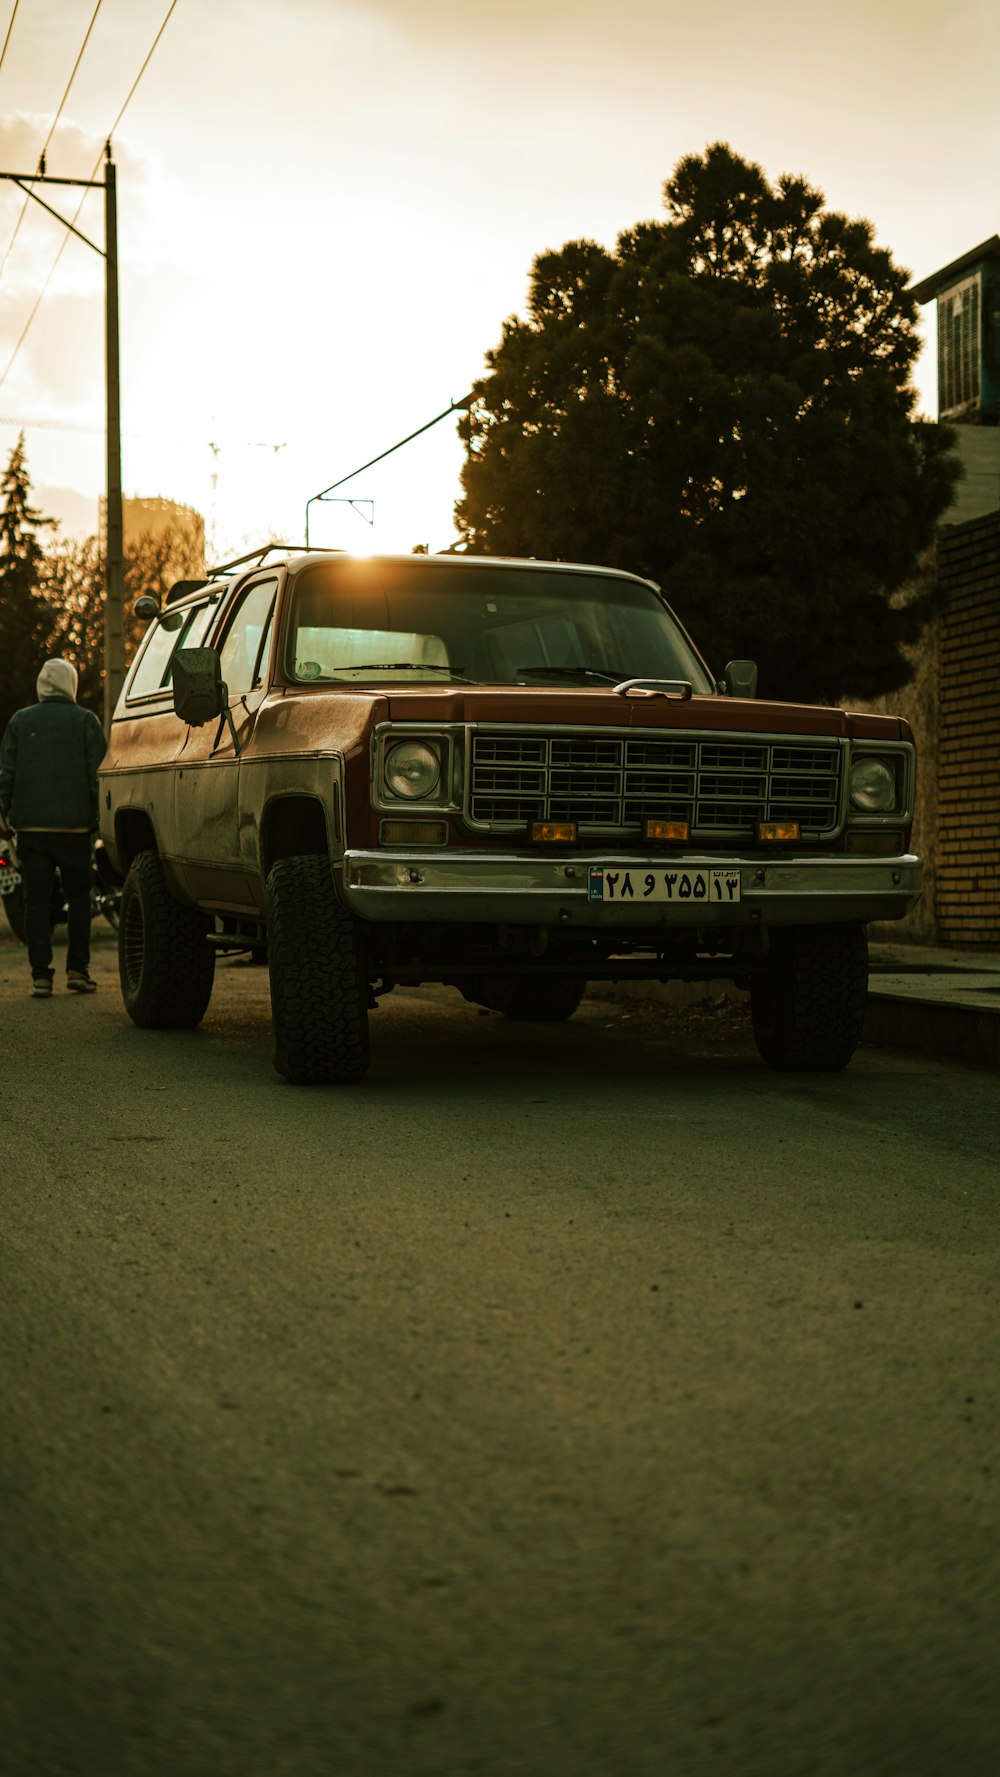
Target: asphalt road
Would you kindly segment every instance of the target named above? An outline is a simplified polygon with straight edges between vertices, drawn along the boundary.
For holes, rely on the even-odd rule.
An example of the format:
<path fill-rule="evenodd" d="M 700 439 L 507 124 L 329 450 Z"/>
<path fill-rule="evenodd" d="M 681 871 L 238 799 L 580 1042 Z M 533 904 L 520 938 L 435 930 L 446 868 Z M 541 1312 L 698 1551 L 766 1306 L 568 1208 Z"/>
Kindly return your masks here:
<path fill-rule="evenodd" d="M 513 1026 L 436 989 L 394 994 L 373 1017 L 375 1063 L 363 1087 L 312 1091 L 285 1086 L 271 1070 L 265 970 L 227 962 L 200 1033 L 138 1033 L 121 1012 L 110 933 L 97 944 L 95 998 L 30 1001 L 22 950 L 0 936 L 2 1214 L 0 1532 L 0 1765 L 6 1777 L 706 1777 L 982 1777 L 998 1768 L 996 1076 L 884 1051 L 861 1052 L 844 1076 L 780 1078 L 759 1065 L 740 1010 L 675 1014 L 591 1000 L 567 1026 Z"/>

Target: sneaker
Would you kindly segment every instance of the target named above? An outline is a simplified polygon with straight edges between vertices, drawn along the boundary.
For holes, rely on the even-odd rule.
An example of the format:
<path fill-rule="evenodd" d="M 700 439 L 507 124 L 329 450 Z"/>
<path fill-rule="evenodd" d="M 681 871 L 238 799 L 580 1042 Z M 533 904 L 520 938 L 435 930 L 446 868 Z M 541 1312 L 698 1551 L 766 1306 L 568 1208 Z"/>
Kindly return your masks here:
<path fill-rule="evenodd" d="M 66 979 L 67 990 L 76 993 L 92 993 L 97 991 L 97 983 L 90 977 L 89 972 L 85 971 L 68 971 Z"/>
<path fill-rule="evenodd" d="M 52 982 L 50 977 L 46 975 L 37 975 L 32 977 L 32 987 L 31 991 L 32 997 L 51 997 L 52 991 Z"/>

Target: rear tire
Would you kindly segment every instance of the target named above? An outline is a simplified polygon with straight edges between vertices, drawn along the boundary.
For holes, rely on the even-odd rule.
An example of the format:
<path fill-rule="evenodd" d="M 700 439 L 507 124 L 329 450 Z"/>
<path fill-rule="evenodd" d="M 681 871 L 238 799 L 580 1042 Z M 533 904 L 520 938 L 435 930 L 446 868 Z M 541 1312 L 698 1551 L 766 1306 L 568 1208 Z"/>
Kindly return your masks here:
<path fill-rule="evenodd" d="M 203 914 L 177 901 L 169 891 L 158 854 L 147 851 L 138 854 L 131 865 L 122 891 L 118 937 L 120 982 L 126 1010 L 135 1024 L 142 1028 L 180 1029 L 197 1027 L 208 1008 L 214 980 L 215 952 L 207 940 L 208 920 Z"/>
<path fill-rule="evenodd" d="M 867 931 L 865 925 L 855 923 L 771 929 L 766 971 L 751 978 L 751 1012 L 755 1042 L 766 1065 L 781 1071 L 837 1071 L 847 1066 L 860 1040 L 864 1021 L 868 981 Z"/>
<path fill-rule="evenodd" d="M 576 1012 L 582 999 L 585 983 L 570 976 L 541 976 L 537 978 L 521 975 L 483 977 L 481 987 L 487 1004 L 510 1020 L 537 1022 L 566 1020 Z"/>
<path fill-rule="evenodd" d="M 267 938 L 276 1071 L 293 1084 L 343 1084 L 359 1082 L 369 1066 L 368 983 L 355 924 L 337 897 L 327 856 L 307 855 L 278 860 L 267 879 Z"/>

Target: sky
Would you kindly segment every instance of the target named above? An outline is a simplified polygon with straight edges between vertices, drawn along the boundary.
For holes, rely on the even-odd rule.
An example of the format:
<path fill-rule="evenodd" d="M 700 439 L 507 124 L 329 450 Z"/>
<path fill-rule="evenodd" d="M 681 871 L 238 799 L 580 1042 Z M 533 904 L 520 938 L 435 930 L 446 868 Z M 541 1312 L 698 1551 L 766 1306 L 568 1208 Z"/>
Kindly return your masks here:
<path fill-rule="evenodd" d="M 802 173 L 835 209 L 871 220 L 878 241 L 919 279 L 1000 230 L 996 82 L 1000 66 L 1000 9 L 993 0 L 844 0 L 819 8 L 794 0 L 710 0 L 323 0 L 179 0 L 116 131 L 121 335 L 122 472 L 125 495 L 177 499 L 205 515 L 212 561 L 271 539 L 303 540 L 306 501 L 459 401 L 476 381 L 508 315 L 523 313 L 534 255 L 586 236 L 612 248 L 621 229 L 662 214 L 662 187 L 680 157 L 721 139 L 772 177 Z M 62 229 L 10 181 L 0 181 L 0 447 L 5 459 L 23 427 L 36 503 L 62 517 L 64 534 L 92 532 L 105 477 L 103 260 L 91 249 Z M 166 16 L 166 0 L 0 0 L 0 171 L 32 172 L 66 94 L 46 156 L 49 176 L 86 179 Z M 311 507 L 310 541 L 344 549 L 442 549 L 452 541 L 463 451 L 451 416 L 337 492 L 373 503 L 357 510 L 343 500 Z M 936 413 L 932 306 L 917 377 L 921 411 Z M 103 247 L 103 194 L 88 194 L 77 226 Z M 37 188 L 70 218 L 81 191 Z M 46 292 L 18 349 L 24 326 L 48 278 Z"/>

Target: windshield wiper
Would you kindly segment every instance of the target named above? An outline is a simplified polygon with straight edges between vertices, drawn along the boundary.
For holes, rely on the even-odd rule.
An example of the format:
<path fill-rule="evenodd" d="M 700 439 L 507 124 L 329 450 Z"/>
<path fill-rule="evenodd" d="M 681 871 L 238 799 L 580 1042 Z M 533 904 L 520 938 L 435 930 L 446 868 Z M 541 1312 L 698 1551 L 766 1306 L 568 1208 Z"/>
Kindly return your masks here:
<path fill-rule="evenodd" d="M 539 666 L 528 665 L 516 667 L 515 671 L 517 675 L 529 675 L 556 678 L 562 678 L 570 676 L 597 678 L 607 682 L 617 683 L 627 676 L 623 669 L 595 669 L 576 665 L 556 666 Z"/>
<path fill-rule="evenodd" d="M 342 663 L 331 668 L 331 672 L 350 671 L 404 671 L 428 673 L 437 672 L 446 673 L 452 678 L 468 684 L 473 684 L 477 681 L 464 677 L 461 669 L 432 663 L 417 664 L 413 663 L 389 662 L 391 663 Z"/>

